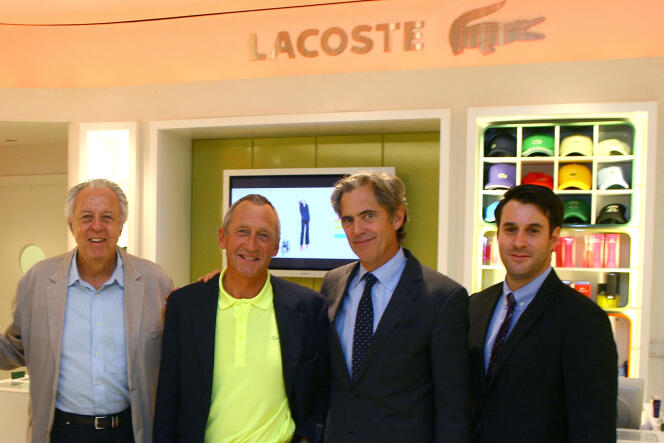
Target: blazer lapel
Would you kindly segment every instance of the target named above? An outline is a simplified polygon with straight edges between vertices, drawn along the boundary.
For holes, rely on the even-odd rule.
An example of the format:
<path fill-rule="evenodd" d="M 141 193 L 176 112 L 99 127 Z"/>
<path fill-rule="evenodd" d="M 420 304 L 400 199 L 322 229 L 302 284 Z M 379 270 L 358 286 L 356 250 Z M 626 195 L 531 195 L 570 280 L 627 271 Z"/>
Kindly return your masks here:
<path fill-rule="evenodd" d="M 550 273 L 547 277 L 534 298 L 520 317 L 513 329 L 505 341 L 496 361 L 496 363 L 489 382 L 489 388 L 492 386 L 505 363 L 513 351 L 529 332 L 554 299 L 556 294 L 555 288 L 562 283 L 552 269 Z"/>
<path fill-rule="evenodd" d="M 138 348 L 141 324 L 143 303 L 145 295 L 145 284 L 141 280 L 142 274 L 136 271 L 133 266 L 133 261 L 124 251 L 120 250 L 120 254 L 123 262 L 125 282 L 124 293 L 125 327 L 127 358 L 128 383 L 129 389 L 133 389 L 132 376 L 134 372 L 134 363 L 139 360 L 135 358 Z"/>
<path fill-rule="evenodd" d="M 367 354 L 358 371 L 357 376 L 353 381 L 353 383 L 360 379 L 370 364 L 372 358 L 380 349 L 387 340 L 391 332 L 400 319 L 419 295 L 422 277 L 421 268 L 418 262 L 408 251 L 404 250 L 407 257 L 407 262 L 400 279 L 390 299 L 371 340 Z"/>
<path fill-rule="evenodd" d="M 300 358 L 302 343 L 302 337 L 304 333 L 304 313 L 297 311 L 297 303 L 296 296 L 286 289 L 279 280 L 271 277 L 271 281 L 273 289 L 273 300 L 277 325 L 279 333 L 283 374 L 287 395 L 292 398 L 297 368 Z"/>
<path fill-rule="evenodd" d="M 199 299 L 196 302 L 191 304 L 191 309 L 189 315 L 188 323 L 192 329 L 196 350 L 192 355 L 198 358 L 193 364 L 198 364 L 202 372 L 203 382 L 207 391 L 211 396 L 213 374 L 216 320 L 218 308 L 219 284 L 219 275 L 208 282 L 202 284 L 198 292 L 190 295 Z"/>
<path fill-rule="evenodd" d="M 328 315 L 330 322 L 329 328 L 330 363 L 333 368 L 334 372 L 340 376 L 338 379 L 344 390 L 349 390 L 351 383 L 351 375 L 348 370 L 343 352 L 339 335 L 334 322 L 337 313 L 340 305 L 347 292 L 347 289 L 353 277 L 359 268 L 359 261 L 354 264 L 343 269 L 341 276 L 330 282 L 331 286 L 327 294 L 329 302 Z"/>
<path fill-rule="evenodd" d="M 470 329 L 469 340 L 469 345 L 471 350 L 479 349 L 479 354 L 477 357 L 481 364 L 475 365 L 474 370 L 477 371 L 476 375 L 476 379 L 480 380 L 482 388 L 486 390 L 487 384 L 486 374 L 484 368 L 484 360 L 486 337 L 489 325 L 497 303 L 502 291 L 502 282 L 488 289 L 486 297 L 479 298 L 477 302 L 480 306 L 471 313 L 470 324 L 477 325 L 481 327 Z"/>
<path fill-rule="evenodd" d="M 346 293 L 351 280 L 359 268 L 359 262 L 356 262 L 353 266 L 349 266 L 343 270 L 344 272 L 334 281 L 330 283 L 331 287 L 329 293 L 327 294 L 329 306 L 328 309 L 328 316 L 331 324 L 333 323 L 341 303 Z"/>
<path fill-rule="evenodd" d="M 48 323 L 48 336 L 50 344 L 56 363 L 56 368 L 59 368 L 59 364 L 61 352 L 62 336 L 66 305 L 69 271 L 76 249 L 75 249 L 66 254 L 59 267 L 49 278 L 53 284 L 48 287 L 46 297 L 46 304 Z"/>

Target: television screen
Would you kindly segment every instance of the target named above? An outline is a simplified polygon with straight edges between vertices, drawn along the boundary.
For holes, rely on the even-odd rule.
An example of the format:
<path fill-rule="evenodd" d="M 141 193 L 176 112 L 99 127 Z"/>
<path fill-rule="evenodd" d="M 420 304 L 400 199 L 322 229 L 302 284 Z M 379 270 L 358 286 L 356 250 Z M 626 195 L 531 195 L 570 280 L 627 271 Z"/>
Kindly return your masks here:
<path fill-rule="evenodd" d="M 326 271 L 357 260 L 348 243 L 339 219 L 331 205 L 330 199 L 335 183 L 345 175 L 360 169 L 382 170 L 394 173 L 394 168 L 368 168 L 322 169 L 232 170 L 224 170 L 224 182 L 227 192 L 224 196 L 224 212 L 237 200 L 249 194 L 261 194 L 271 202 L 277 211 L 281 225 L 281 236 L 278 254 L 272 260 L 270 266 L 271 272 L 276 275 L 295 276 L 322 276 Z"/>

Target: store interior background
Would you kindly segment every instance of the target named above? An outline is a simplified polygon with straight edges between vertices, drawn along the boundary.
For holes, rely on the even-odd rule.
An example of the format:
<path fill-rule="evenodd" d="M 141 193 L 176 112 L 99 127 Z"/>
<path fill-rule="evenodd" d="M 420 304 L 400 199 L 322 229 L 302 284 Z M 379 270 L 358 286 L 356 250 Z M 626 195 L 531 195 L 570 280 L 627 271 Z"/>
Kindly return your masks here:
<path fill-rule="evenodd" d="M 3 63 L 21 86 L 13 86 L 5 74 L 0 85 L 0 134 L 17 134 L 0 138 L 0 203 L 4 217 L 0 217 L 3 246 L 0 250 L 0 329 L 10 322 L 10 306 L 20 274 L 18 255 L 24 245 L 31 243 L 41 246 L 47 257 L 65 251 L 70 243 L 63 214 L 63 197 L 72 180 L 72 149 L 78 136 L 78 124 L 90 122 L 137 122 L 137 206 L 143 204 L 143 178 L 148 160 L 151 121 L 408 110 L 449 109 L 449 176 L 444 178 L 450 197 L 442 209 L 450 215 L 444 252 L 448 276 L 462 280 L 464 263 L 471 258 L 464 240 L 471 223 L 465 219 L 465 200 L 474 196 L 466 187 L 467 117 L 468 108 L 593 103 L 656 102 L 658 107 L 655 179 L 656 206 L 647 209 L 654 211 L 656 223 L 664 218 L 664 150 L 658 149 L 664 145 L 664 48 L 664 31 L 661 36 L 650 49 L 655 56 L 612 59 L 588 59 L 556 62 L 411 69 L 341 72 L 291 75 L 282 72 L 270 77 L 197 81 L 201 80 L 193 71 L 188 81 L 159 84 L 104 85 L 80 87 L 86 81 L 73 78 L 69 86 L 48 87 L 38 84 L 27 86 L 20 83 L 34 71 L 36 77 L 45 78 L 43 69 L 57 70 L 59 59 L 39 59 L 27 52 Z M 664 323 L 659 319 L 664 310 L 664 293 L 653 277 L 650 319 L 650 351 L 647 394 L 664 394 Z M 192 231 L 191 274 L 195 275 L 214 261 L 216 227 L 207 222 L 210 232 Z M 400 161 L 410 177 L 431 175 L 431 163 L 408 162 L 398 147 L 390 151 L 388 139 L 396 135 L 373 133 L 361 134 L 363 147 L 368 143 L 393 153 L 398 174 Z M 270 164 L 270 155 L 233 156 L 233 168 L 259 167 L 254 162 L 267 159 L 261 167 L 308 167 L 299 156 L 289 155 L 287 145 L 268 137 L 284 154 L 284 162 Z M 436 235 L 437 192 L 414 194 L 427 185 L 416 184 L 410 194 L 415 209 L 425 210 L 429 198 L 436 209 L 422 215 L 413 210 L 413 223 L 429 220 L 432 235 Z M 192 195 L 191 224 L 205 212 L 204 194 L 196 194 L 196 187 L 206 185 L 192 177 L 192 185 L 184 185 L 181 191 Z M 358 135 L 345 139 L 340 134 L 303 134 L 309 137 L 342 137 L 326 142 L 341 153 L 354 151 Z M 664 267 L 664 231 L 654 229 L 652 267 L 656 272 Z M 203 161 L 208 169 L 217 163 L 205 162 L 205 141 L 192 143 L 192 162 Z M 439 251 L 426 250 L 428 245 L 419 241 L 411 247 L 432 266 Z M 428 133 L 409 137 L 422 137 L 425 145 L 435 143 L 435 135 Z M 21 40 L 13 40 L 11 55 L 20 53 Z M 123 72 L 123 66 L 106 66 L 108 72 Z M 407 14 L 416 18 L 426 14 L 425 9 Z M 316 166 L 340 166 L 336 164 L 315 161 Z M 644 2 L 639 8 L 655 7 L 655 2 Z M 164 57 L 179 57 L 164 50 Z M 137 224 L 145 223 L 139 211 Z M 187 65 L 180 66 L 181 73 L 187 73 Z M 427 243 L 435 250 L 436 240 Z M 312 10 L 307 17 L 315 17 L 317 12 Z M 7 30 L 0 25 L 0 36 Z M 85 59 L 84 51 L 76 56 Z"/>

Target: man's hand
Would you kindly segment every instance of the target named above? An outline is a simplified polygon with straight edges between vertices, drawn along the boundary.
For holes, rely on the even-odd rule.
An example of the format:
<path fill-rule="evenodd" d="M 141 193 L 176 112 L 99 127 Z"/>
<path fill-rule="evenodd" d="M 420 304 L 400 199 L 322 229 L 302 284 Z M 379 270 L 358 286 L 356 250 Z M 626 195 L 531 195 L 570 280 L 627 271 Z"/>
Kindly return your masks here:
<path fill-rule="evenodd" d="M 221 273 L 221 270 L 217 269 L 217 270 L 212 271 L 203 276 L 199 277 L 196 282 L 201 282 L 206 283 Z"/>
<path fill-rule="evenodd" d="M 196 282 L 202 282 L 206 283 L 212 279 L 216 276 L 221 273 L 221 270 L 216 270 L 212 271 L 205 275 L 198 278 Z M 165 318 L 165 314 L 166 306 L 168 299 L 172 293 L 173 292 L 179 289 L 179 287 L 175 287 L 169 294 L 165 296 L 165 302 L 162 309 L 162 322 Z"/>

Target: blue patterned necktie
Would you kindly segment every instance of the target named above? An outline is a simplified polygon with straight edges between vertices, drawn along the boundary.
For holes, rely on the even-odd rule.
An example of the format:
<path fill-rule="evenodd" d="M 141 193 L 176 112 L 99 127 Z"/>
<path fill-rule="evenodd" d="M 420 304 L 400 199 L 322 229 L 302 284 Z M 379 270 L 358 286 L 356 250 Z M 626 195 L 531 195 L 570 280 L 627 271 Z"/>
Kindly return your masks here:
<path fill-rule="evenodd" d="M 354 380 L 363 361 L 366 356 L 373 333 L 373 306 L 371 298 L 371 290 L 377 279 L 372 273 L 366 273 L 362 278 L 365 282 L 363 292 L 357 310 L 354 331 L 352 349 L 352 377 Z"/>
<path fill-rule="evenodd" d="M 504 319 L 499 329 L 494 342 L 487 370 L 487 375 L 489 375 L 494 367 L 500 350 L 506 339 L 512 320 L 516 303 L 513 294 L 509 293 L 507 296 L 507 311 Z"/>

